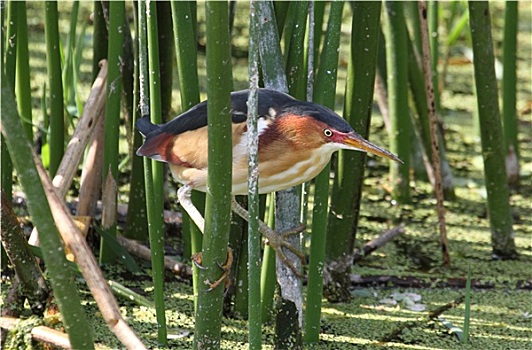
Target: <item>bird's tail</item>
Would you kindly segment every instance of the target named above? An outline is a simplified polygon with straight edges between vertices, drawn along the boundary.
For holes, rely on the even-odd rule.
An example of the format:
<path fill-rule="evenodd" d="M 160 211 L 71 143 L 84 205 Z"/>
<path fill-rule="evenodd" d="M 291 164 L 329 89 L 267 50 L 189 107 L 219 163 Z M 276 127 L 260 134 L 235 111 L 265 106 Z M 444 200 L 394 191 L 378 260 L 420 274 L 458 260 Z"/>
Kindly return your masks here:
<path fill-rule="evenodd" d="M 137 120 L 136 125 L 137 130 L 145 137 L 150 133 L 155 130 L 158 129 L 158 126 L 152 123 L 151 123 L 149 115 L 146 115 Z"/>

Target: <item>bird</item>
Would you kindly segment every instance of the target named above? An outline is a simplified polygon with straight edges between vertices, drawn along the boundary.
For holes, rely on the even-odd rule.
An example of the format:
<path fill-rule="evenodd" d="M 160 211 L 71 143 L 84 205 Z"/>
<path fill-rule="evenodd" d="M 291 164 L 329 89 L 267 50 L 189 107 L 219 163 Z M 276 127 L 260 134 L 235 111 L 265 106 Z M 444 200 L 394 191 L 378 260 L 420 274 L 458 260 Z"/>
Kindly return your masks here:
<path fill-rule="evenodd" d="M 341 149 L 367 152 L 402 163 L 396 155 L 368 141 L 354 131 L 347 121 L 330 109 L 317 103 L 298 100 L 285 93 L 260 87 L 258 94 L 258 186 L 260 194 L 280 191 L 311 180 L 319 174 L 329 162 L 333 153 Z M 168 163 L 174 179 L 183 185 L 178 191 L 178 200 L 203 233 L 204 219 L 190 199 L 191 190 L 207 192 L 208 152 L 208 142 L 207 101 L 203 101 L 166 123 L 158 125 L 151 123 L 149 116 L 144 116 L 137 121 L 136 127 L 145 138 L 144 143 L 137 151 L 137 155 Z M 248 195 L 247 125 L 247 103 L 249 90 L 231 92 L 232 144 L 232 195 Z M 282 248 L 286 248 L 303 259 L 302 253 L 284 239 L 286 235 L 302 231 L 298 229 L 278 235 L 261 221 L 259 230 L 268 240 L 280 259 L 298 275 L 293 265 L 283 252 Z M 231 209 L 247 221 L 247 211 L 238 204 L 233 197 Z"/>

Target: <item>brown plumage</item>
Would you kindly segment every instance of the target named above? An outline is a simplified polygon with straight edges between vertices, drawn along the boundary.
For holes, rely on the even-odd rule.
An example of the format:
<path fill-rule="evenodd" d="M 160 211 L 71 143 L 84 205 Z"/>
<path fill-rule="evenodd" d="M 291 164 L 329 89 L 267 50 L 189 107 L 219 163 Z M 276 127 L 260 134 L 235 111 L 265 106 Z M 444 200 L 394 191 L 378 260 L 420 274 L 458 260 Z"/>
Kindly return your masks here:
<path fill-rule="evenodd" d="M 259 131 L 258 169 L 259 173 L 259 193 L 266 193 L 282 190 L 302 183 L 312 179 L 325 167 L 334 152 L 340 149 L 358 150 L 372 153 L 393 160 L 401 162 L 395 155 L 370 143 L 354 132 L 347 122 L 331 110 L 318 104 L 297 100 L 286 94 L 266 89 L 259 89 L 258 95 Z M 203 233 L 204 219 L 190 199 L 191 189 L 206 191 L 208 159 L 207 104 L 206 100 L 166 124 L 158 125 L 152 124 L 147 116 L 138 120 L 137 128 L 146 138 L 144 144 L 138 149 L 137 154 L 168 163 L 174 178 L 184 185 L 178 190 L 178 200 Z M 247 194 L 247 125 L 247 90 L 231 93 L 232 133 L 233 158 L 232 169 L 232 195 Z M 262 222 L 260 230 L 275 250 L 279 259 L 299 275 L 293 264 L 288 260 L 281 248 L 289 249 L 304 260 L 304 255 L 293 246 L 286 242 L 283 235 L 276 234 Z M 236 201 L 232 201 L 232 210 L 247 221 L 248 214 Z M 219 285 L 226 274 L 225 272 L 220 279 L 211 285 L 211 289 Z"/>
<path fill-rule="evenodd" d="M 265 89 L 259 89 L 259 193 L 266 193 L 285 189 L 312 179 L 324 168 L 333 152 L 341 148 L 366 151 L 398 161 L 397 157 L 363 139 L 339 116 L 330 109 L 310 102 L 298 101 L 283 93 Z M 195 189 L 202 191 L 206 191 L 208 142 L 206 111 L 206 101 L 169 122 L 158 126 L 151 124 L 147 118 L 142 118 L 136 126 L 146 137 L 146 143 L 138 150 L 137 154 L 169 163 L 171 171 L 176 180 Z M 232 194 L 247 194 L 246 118 L 247 112 L 246 100 L 248 91 L 240 91 L 232 94 L 232 107 L 233 121 L 232 134 L 233 156 L 233 181 Z"/>

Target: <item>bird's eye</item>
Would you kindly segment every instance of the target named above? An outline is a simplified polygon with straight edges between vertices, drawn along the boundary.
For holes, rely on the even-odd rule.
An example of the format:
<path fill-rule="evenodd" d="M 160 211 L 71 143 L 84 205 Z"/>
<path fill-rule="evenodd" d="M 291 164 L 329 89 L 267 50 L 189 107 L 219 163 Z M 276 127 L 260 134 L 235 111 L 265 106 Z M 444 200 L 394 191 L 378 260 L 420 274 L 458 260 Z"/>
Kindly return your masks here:
<path fill-rule="evenodd" d="M 323 132 L 326 137 L 331 137 L 333 134 L 333 132 L 329 129 L 324 129 Z"/>

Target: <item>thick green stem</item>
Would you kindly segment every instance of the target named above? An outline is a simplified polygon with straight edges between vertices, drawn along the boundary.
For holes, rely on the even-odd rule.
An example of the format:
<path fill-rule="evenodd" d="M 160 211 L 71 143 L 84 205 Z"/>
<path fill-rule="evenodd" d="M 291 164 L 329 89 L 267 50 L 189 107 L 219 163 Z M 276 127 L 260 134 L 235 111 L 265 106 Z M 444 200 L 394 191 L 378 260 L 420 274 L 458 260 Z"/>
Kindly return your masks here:
<path fill-rule="evenodd" d="M 196 23 L 194 19 L 192 8 L 192 3 L 184 1 L 172 1 L 171 3 L 178 75 L 179 80 L 182 112 L 190 108 L 200 102 L 199 81 L 198 76 L 195 28 Z M 191 222 L 186 211 L 183 211 L 183 238 L 185 242 L 184 253 L 184 258 L 189 258 L 191 255 L 201 251 L 202 247 L 202 235 L 198 228 Z M 200 212 L 204 212 L 205 194 L 197 191 L 193 191 L 191 199 Z M 199 278 L 199 272 L 195 269 L 193 275 L 194 300 L 196 307 L 200 281 Z"/>
<path fill-rule="evenodd" d="M 28 140 L 33 141 L 32 108 L 32 104 L 30 82 L 29 57 L 28 46 L 28 31 L 26 9 L 26 3 L 22 1 L 17 3 L 18 11 L 17 22 L 18 20 L 17 37 L 17 43 L 16 47 L 17 53 L 16 82 L 16 90 L 15 95 L 17 99 L 17 103 L 19 114 L 22 119 Z"/>
<path fill-rule="evenodd" d="M 518 1 L 507 1 L 506 5 L 504 31 L 503 52 L 503 64 L 504 62 L 502 85 L 502 106 L 506 159 L 506 167 L 508 180 L 511 185 L 517 185 L 519 182 L 519 157 L 518 126 L 518 120 L 516 110 L 516 76 L 517 70 L 516 66 L 517 56 L 517 41 L 518 19 Z"/>
<path fill-rule="evenodd" d="M 5 74 L 9 84 L 13 89 L 15 86 L 16 59 L 16 44 L 17 40 L 12 39 L 16 36 L 17 26 L 17 22 L 16 18 L 18 11 L 16 11 L 17 5 L 15 1 L 11 1 L 6 4 L 5 2 L 1 4 L 2 10 L 7 7 L 7 11 L 3 11 L 2 12 L 2 17 L 7 12 L 6 23 L 6 30 L 1 30 L 2 36 L 2 54 L 0 60 L 2 67 L 1 71 Z M 12 199 L 13 175 L 13 165 L 3 135 L 0 135 L 0 168 L 1 184 L 9 199 Z M 5 55 L 5 64 L 4 61 L 4 53 Z"/>
<path fill-rule="evenodd" d="M 491 27 L 489 5 L 487 1 L 469 1 L 471 36 L 473 45 L 475 80 L 481 136 L 482 154 L 484 161 L 484 174 L 487 193 L 488 214 L 491 228 L 493 253 L 502 258 L 514 258 L 517 254 L 515 247 L 514 235 L 511 212 L 509 201 L 509 191 L 505 169 L 504 149 L 500 146 L 504 144 L 498 99 L 497 82 L 495 74 L 493 43 L 491 35 Z"/>
<path fill-rule="evenodd" d="M 126 228 L 124 231 L 124 236 L 131 239 L 145 240 L 149 237 L 148 232 L 148 223 L 146 207 L 145 177 L 144 174 L 144 158 L 136 156 L 135 151 L 142 145 L 143 139 L 140 133 L 135 129 L 136 121 L 142 117 L 139 106 L 140 92 L 139 65 L 139 52 L 138 45 L 132 45 L 134 49 L 134 58 L 135 62 L 134 66 L 131 96 L 133 98 L 131 107 L 131 131 L 132 137 L 130 153 L 132 158 L 131 163 L 130 187 Z M 135 18 L 135 27 L 138 34 L 139 23 L 138 14 Z M 126 80 L 123 85 L 127 86 Z"/>
<path fill-rule="evenodd" d="M 158 39 L 159 53 L 160 75 L 161 110 L 162 120 L 167 121 L 171 111 L 173 75 L 174 53 L 174 44 L 172 28 L 172 16 L 170 3 L 167 1 L 155 1 L 157 12 L 157 27 L 159 36 Z"/>
<path fill-rule="evenodd" d="M 7 15 L 5 32 L 3 29 L 1 33 L 6 35 L 2 37 L 3 41 L 3 46 L 5 53 L 5 74 L 10 86 L 14 89 L 15 85 L 16 69 L 16 59 L 17 51 L 16 47 L 17 43 L 18 19 L 18 10 L 19 4 L 14 1 L 9 1 L 7 4 Z M 4 57 L 2 54 L 2 63 L 4 63 Z M 6 6 L 4 2 L 3 6 Z"/>
<path fill-rule="evenodd" d="M 305 36 L 306 20 L 301 21 L 302 16 L 306 18 L 308 3 L 291 3 L 290 8 L 294 9 L 296 5 L 301 11 L 297 15 L 301 24 L 292 30 L 287 59 L 286 76 L 283 68 L 283 60 L 280 48 L 279 37 L 273 16 L 272 2 L 260 2 L 259 7 L 261 21 L 259 30 L 261 39 L 259 47 L 264 82 L 266 87 L 272 89 L 284 92 L 288 92 L 287 76 L 290 76 L 292 89 L 302 97 L 306 97 L 305 84 L 301 84 L 305 77 L 305 72 L 303 68 L 304 40 Z M 276 347 L 281 348 L 289 348 L 294 349 L 302 347 L 302 288 L 301 281 L 294 276 L 292 271 L 285 266 L 281 261 L 276 260 L 277 280 L 280 287 L 280 297 L 278 301 L 278 311 L 276 317 Z M 278 232 L 283 232 L 299 226 L 300 207 L 300 197 L 299 192 L 295 187 L 276 193 L 275 204 L 275 227 Z M 287 255 L 297 269 L 300 265 L 300 260 L 290 251 Z M 299 237 L 295 235 L 287 240 L 293 245 L 299 247 Z"/>
<path fill-rule="evenodd" d="M 276 253 L 274 249 L 268 245 L 265 245 L 263 254 L 261 272 L 261 315 L 263 323 L 268 322 L 271 320 L 273 312 L 273 301 L 275 293 L 276 283 L 275 269 L 276 263 Z M 275 227 L 275 206 L 274 195 L 273 193 L 268 196 L 269 205 L 268 219 L 267 223 L 269 227 Z"/>
<path fill-rule="evenodd" d="M 7 145 L 11 154 L 18 154 L 13 160 L 21 185 L 25 192 L 29 211 L 33 222 L 40 232 L 46 232 L 40 236 L 40 243 L 55 297 L 59 306 L 66 330 L 69 336 L 72 347 L 76 349 L 94 349 L 91 332 L 91 328 L 85 316 L 72 274 L 68 269 L 61 241 L 56 227 L 35 164 L 30 160 L 33 159 L 31 146 L 24 132 L 22 124 L 18 115 L 12 89 L 8 84 L 4 73 L 2 72 L 1 100 L 2 118 L 0 125 L 0 129 L 6 140 Z"/>
<path fill-rule="evenodd" d="M 261 294 L 261 266 L 260 262 L 261 252 L 261 235 L 259 231 L 259 213 L 258 160 L 258 98 L 259 70 L 258 66 L 259 56 L 259 29 L 258 4 L 256 0 L 252 0 L 250 4 L 250 25 L 249 48 L 249 79 L 248 116 L 247 122 L 248 132 L 247 146 L 248 150 L 248 235 L 247 249 L 248 267 L 248 311 L 249 349 L 261 350 L 262 339 Z"/>
<path fill-rule="evenodd" d="M 220 278 L 221 272 L 219 266 L 224 264 L 228 257 L 228 243 L 230 224 L 231 206 L 231 187 L 232 143 L 225 141 L 231 137 L 230 92 L 227 87 L 232 85 L 232 76 L 228 14 L 228 6 L 226 2 L 208 1 L 206 5 L 207 66 L 208 116 L 208 135 L 209 141 L 208 158 L 209 164 L 207 186 L 210 190 L 207 194 L 205 217 L 205 231 L 203 243 L 203 255 L 202 264 L 205 269 L 200 272 L 200 280 L 213 282 Z M 222 285 L 208 292 L 209 283 L 200 283 L 198 298 L 194 344 L 194 349 L 215 349 L 220 347 L 223 294 Z"/>
<path fill-rule="evenodd" d="M 150 241 L 151 254 L 154 288 L 154 299 L 156 306 L 156 312 L 158 327 L 158 342 L 165 347 L 167 344 L 167 336 L 164 297 L 164 247 L 163 202 L 164 198 L 163 185 L 163 163 L 152 160 L 151 171 L 152 169 L 152 178 L 147 181 L 153 181 L 153 201 L 151 211 L 149 235 Z M 155 124 L 162 123 L 161 85 L 160 72 L 159 47 L 158 43 L 159 37 L 157 23 L 157 2 L 150 1 L 146 10 L 148 56 L 149 75 L 150 107 L 151 122 Z"/>
<path fill-rule="evenodd" d="M 102 2 L 98 0 L 94 0 L 94 9 L 93 50 L 92 75 L 94 80 L 97 76 L 100 70 L 99 63 L 101 59 L 107 58 L 108 37 L 107 33 L 107 29 L 103 12 Z"/>
<path fill-rule="evenodd" d="M 330 164 L 328 164 L 317 177 L 315 181 L 314 204 L 312 220 L 312 230 L 307 290 L 307 298 L 305 318 L 305 341 L 315 343 L 319 341 L 321 310 L 324 265 L 326 244 L 327 220 L 329 201 Z M 321 104 L 334 110 L 336 88 L 342 16 L 344 1 L 334 1 L 331 5 L 328 26 L 323 48 L 320 59 L 314 90 L 314 102 Z"/>
<path fill-rule="evenodd" d="M 306 74 L 304 60 L 305 62 L 305 52 L 304 47 L 308 9 L 308 1 L 297 1 L 289 3 L 292 8 L 293 18 L 294 23 L 292 29 L 288 48 L 285 53 L 286 59 L 286 75 L 288 83 L 288 89 L 291 95 L 297 98 L 304 100 L 306 96 L 305 90 Z"/>
<path fill-rule="evenodd" d="M 125 5 L 123 1 L 114 1 L 109 4 L 109 39 L 108 54 L 109 60 L 107 84 L 107 100 L 105 106 L 105 130 L 103 166 L 102 177 L 103 184 L 113 184 L 112 186 L 108 186 L 107 189 L 115 192 L 107 195 L 115 198 L 113 207 L 104 209 L 109 212 L 116 212 L 116 185 L 118 182 L 118 156 L 119 152 L 118 148 L 122 85 L 121 70 L 124 34 L 123 30 Z M 102 237 L 100 249 L 100 263 L 109 263 L 115 259 L 114 253 L 105 244 Z M 116 215 L 114 217 L 103 223 L 104 228 L 111 235 L 116 236 Z"/>
<path fill-rule="evenodd" d="M 272 2 L 268 1 L 258 1 L 259 25 L 259 35 L 261 39 L 259 43 L 259 51 L 263 78 L 265 87 L 284 92 L 287 92 L 287 85 L 282 56 L 277 29 L 277 24 Z M 273 296 L 276 283 L 275 268 L 276 265 L 275 252 L 271 247 L 267 246 L 264 251 L 261 284 L 262 316 L 264 320 L 269 320 L 273 306 Z M 271 193 L 270 198 L 269 226 L 272 227 L 275 220 L 275 196 Z M 276 3 L 276 6 L 286 4 L 284 3 Z"/>
<path fill-rule="evenodd" d="M 331 208 L 329 214 L 327 232 L 334 235 L 334 239 L 328 239 L 326 243 L 326 260 L 331 279 L 324 281 L 324 293 L 328 300 L 337 302 L 349 300 L 350 277 L 352 262 L 351 255 L 353 251 L 360 206 L 361 195 L 366 157 L 366 152 L 340 151 L 338 157 L 337 168 L 331 196 Z M 380 34 L 380 22 L 381 2 L 354 2 L 353 7 L 353 13 L 351 37 L 351 50 L 349 59 L 345 98 L 344 117 L 362 137 L 368 138 L 372 109 L 374 85 Z"/>
<path fill-rule="evenodd" d="M 74 52 L 76 44 L 76 30 L 78 21 L 79 5 L 79 1 L 77 0 L 73 2 L 70 18 L 69 29 L 67 40 L 67 44 L 65 45 L 63 50 L 64 54 L 64 62 L 62 74 L 62 81 L 65 95 L 64 100 L 67 105 L 75 105 L 75 86 L 73 83 L 73 73 L 74 75 L 73 66 Z"/>
<path fill-rule="evenodd" d="M 390 151 L 403 160 L 404 164 L 390 161 L 390 176 L 392 184 L 392 195 L 397 202 L 401 203 L 410 203 L 409 173 L 409 159 L 411 140 L 410 120 L 408 104 L 408 87 L 407 50 L 405 50 L 407 42 L 406 27 L 403 11 L 403 3 L 392 1 L 386 1 L 387 25 L 385 26 L 386 40 L 386 57 L 387 63 L 388 97 L 391 129 L 390 142 Z"/>
<path fill-rule="evenodd" d="M 58 168 L 64 153 L 65 134 L 63 96 L 63 88 L 61 78 L 61 61 L 59 48 L 60 44 L 58 25 L 58 13 L 56 1 L 46 1 L 45 6 L 45 33 L 47 57 L 47 68 L 49 92 L 50 120 L 50 128 L 48 141 L 50 153 L 49 172 L 52 179 Z"/>

